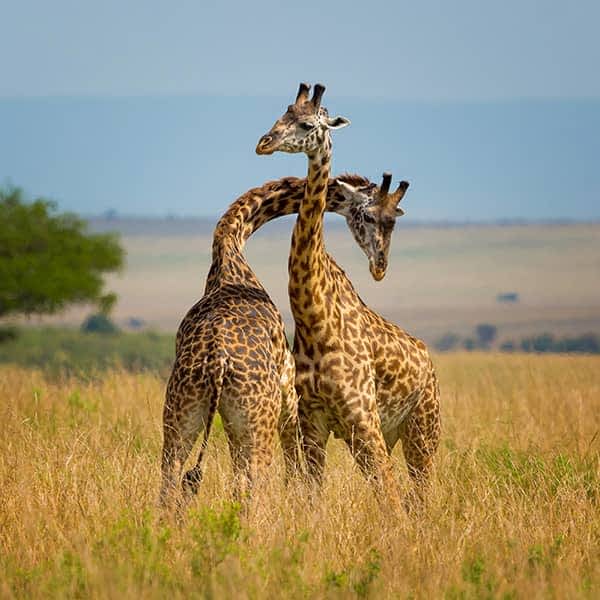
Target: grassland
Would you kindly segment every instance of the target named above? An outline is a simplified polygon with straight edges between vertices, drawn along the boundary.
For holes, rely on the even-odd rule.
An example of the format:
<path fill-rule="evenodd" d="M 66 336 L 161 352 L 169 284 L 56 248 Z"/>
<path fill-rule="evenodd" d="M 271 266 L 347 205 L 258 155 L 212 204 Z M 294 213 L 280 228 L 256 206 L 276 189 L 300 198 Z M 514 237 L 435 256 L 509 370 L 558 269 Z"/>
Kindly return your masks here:
<path fill-rule="evenodd" d="M 0 598 L 118 598 L 122 597 L 305 598 L 598 598 L 600 591 L 600 357 L 583 357 L 481 354 L 447 354 L 436 358 L 442 384 L 444 429 L 429 506 L 425 517 L 392 522 L 380 513 L 367 485 L 353 467 L 343 446 L 330 442 L 326 484 L 320 506 L 311 510 L 298 488 L 283 489 L 279 457 L 271 479 L 260 489 L 261 501 L 249 519 L 241 519 L 230 495 L 230 468 L 223 431 L 217 426 L 211 439 L 202 489 L 183 527 L 159 523 L 155 507 L 159 477 L 160 427 L 164 380 L 156 375 L 110 371 L 97 378 L 46 378 L 41 372 L 0 365 L 0 561 Z M 403 491 L 408 487 L 400 450 L 393 452 Z"/>

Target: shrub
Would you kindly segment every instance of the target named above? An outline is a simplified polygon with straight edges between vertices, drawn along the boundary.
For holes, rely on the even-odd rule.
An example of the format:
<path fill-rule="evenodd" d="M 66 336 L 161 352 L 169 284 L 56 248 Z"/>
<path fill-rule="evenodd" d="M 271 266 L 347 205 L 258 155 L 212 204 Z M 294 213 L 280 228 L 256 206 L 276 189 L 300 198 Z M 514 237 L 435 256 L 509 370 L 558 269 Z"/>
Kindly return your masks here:
<path fill-rule="evenodd" d="M 460 341 L 460 337 L 456 334 L 452 332 L 446 333 L 434 343 L 435 348 L 439 351 L 449 351 L 455 349 L 458 345 Z"/>
<path fill-rule="evenodd" d="M 551 334 L 546 333 L 539 335 L 521 339 L 521 349 L 526 352 L 537 352 L 541 353 L 552 352 L 583 353 L 597 354 L 600 353 L 600 336 L 592 333 L 588 333 L 575 337 L 556 338 Z"/>
<path fill-rule="evenodd" d="M 463 348 L 468 351 L 473 351 L 476 347 L 476 341 L 471 338 L 465 338 L 463 342 Z"/>
<path fill-rule="evenodd" d="M 496 338 L 497 334 L 497 327 L 491 324 L 484 323 L 476 326 L 476 333 L 478 340 L 478 345 L 483 348 L 488 348 L 493 343 Z"/>
<path fill-rule="evenodd" d="M 496 298 L 497 302 L 510 303 L 515 303 L 519 301 L 519 294 L 515 292 L 509 292 L 505 293 L 501 293 L 496 296 Z"/>
<path fill-rule="evenodd" d="M 91 315 L 85 319 L 81 326 L 81 331 L 88 333 L 111 334 L 117 333 L 119 329 L 107 315 L 100 313 Z"/>

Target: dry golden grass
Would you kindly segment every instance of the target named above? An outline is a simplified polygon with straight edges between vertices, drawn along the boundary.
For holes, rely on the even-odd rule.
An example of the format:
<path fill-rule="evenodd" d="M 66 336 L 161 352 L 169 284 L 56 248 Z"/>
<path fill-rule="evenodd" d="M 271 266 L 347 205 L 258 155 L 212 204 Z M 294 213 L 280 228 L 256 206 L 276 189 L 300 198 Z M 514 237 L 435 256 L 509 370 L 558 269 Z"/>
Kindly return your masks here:
<path fill-rule="evenodd" d="M 103 598 L 129 597 L 342 598 L 350 597 L 483 598 L 599 597 L 600 581 L 600 358 L 584 357 L 456 354 L 437 357 L 443 396 L 443 438 L 427 516 L 390 523 L 380 513 L 368 487 L 354 469 L 343 447 L 330 443 L 326 486 L 319 509 L 311 509 L 296 489 L 283 490 L 280 459 L 253 515 L 242 523 L 230 498 L 230 467 L 222 430 L 215 428 L 206 462 L 206 476 L 199 496 L 182 528 L 157 523 L 155 505 L 159 479 L 160 425 L 164 383 L 158 377 L 114 372 L 95 380 L 48 380 L 40 373 L 9 367 L 0 367 L 0 482 L 0 597 L 70 597 Z M 408 488 L 400 450 L 394 451 L 401 487 Z"/>

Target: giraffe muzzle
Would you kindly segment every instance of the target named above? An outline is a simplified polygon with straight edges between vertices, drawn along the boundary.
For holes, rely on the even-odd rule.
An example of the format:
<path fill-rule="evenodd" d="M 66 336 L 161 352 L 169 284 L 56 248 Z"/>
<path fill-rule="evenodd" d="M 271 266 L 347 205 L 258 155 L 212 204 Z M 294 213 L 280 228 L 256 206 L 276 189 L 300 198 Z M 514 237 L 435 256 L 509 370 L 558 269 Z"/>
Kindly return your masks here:
<path fill-rule="evenodd" d="M 259 141 L 256 147 L 256 153 L 259 155 L 268 155 L 272 154 L 275 150 L 274 145 L 274 139 L 272 135 L 268 134 L 262 136 Z"/>
<path fill-rule="evenodd" d="M 378 266 L 373 263 L 370 263 L 369 266 L 370 271 L 372 276 L 375 281 L 380 281 L 385 277 L 386 269 Z"/>

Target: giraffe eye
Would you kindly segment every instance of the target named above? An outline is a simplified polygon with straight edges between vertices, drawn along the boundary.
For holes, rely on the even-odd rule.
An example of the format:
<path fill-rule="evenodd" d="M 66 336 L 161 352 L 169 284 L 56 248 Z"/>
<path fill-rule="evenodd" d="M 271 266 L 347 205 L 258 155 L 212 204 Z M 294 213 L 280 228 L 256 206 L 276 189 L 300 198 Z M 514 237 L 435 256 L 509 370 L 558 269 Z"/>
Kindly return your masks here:
<path fill-rule="evenodd" d="M 314 124 L 310 122 L 300 122 L 299 124 L 300 128 L 304 130 L 305 131 L 309 131 L 313 129 L 314 128 Z"/>

